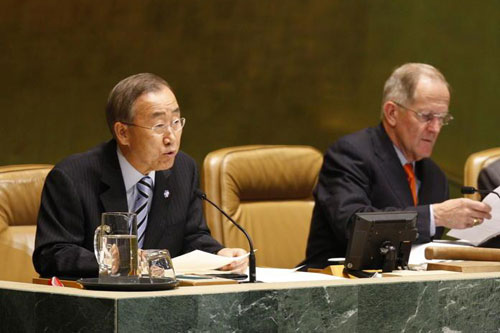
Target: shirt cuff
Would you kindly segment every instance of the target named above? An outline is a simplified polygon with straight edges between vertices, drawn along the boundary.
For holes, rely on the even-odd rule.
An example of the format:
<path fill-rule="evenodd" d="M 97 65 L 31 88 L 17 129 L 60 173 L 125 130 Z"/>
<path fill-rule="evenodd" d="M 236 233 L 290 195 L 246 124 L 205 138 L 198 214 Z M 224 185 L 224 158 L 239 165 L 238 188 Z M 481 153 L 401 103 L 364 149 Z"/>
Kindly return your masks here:
<path fill-rule="evenodd" d="M 429 205 L 430 215 L 430 227 L 429 231 L 430 233 L 430 237 L 432 237 L 434 236 L 436 232 L 436 228 L 434 218 L 433 209 L 433 205 Z"/>

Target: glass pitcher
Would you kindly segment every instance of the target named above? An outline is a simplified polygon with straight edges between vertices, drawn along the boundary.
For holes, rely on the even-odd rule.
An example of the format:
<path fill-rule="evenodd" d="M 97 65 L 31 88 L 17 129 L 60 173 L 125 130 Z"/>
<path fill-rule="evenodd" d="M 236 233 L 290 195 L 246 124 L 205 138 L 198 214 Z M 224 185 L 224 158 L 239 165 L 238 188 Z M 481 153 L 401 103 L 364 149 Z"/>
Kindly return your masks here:
<path fill-rule="evenodd" d="M 136 214 L 127 212 L 108 212 L 102 214 L 101 220 L 101 224 L 96 230 L 94 236 L 94 248 L 95 254 L 99 267 L 99 282 L 104 283 L 139 283 L 138 258 L 137 219 Z"/>

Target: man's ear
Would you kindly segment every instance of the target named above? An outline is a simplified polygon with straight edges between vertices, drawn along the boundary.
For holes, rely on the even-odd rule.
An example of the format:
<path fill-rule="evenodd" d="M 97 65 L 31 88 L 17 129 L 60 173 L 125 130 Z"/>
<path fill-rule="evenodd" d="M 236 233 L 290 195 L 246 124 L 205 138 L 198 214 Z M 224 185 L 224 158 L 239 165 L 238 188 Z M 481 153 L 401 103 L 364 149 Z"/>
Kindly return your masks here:
<path fill-rule="evenodd" d="M 388 101 L 384 104 L 383 108 L 384 118 L 388 125 L 392 126 L 390 127 L 395 127 L 397 123 L 397 106 L 394 102 L 390 101 Z"/>
<path fill-rule="evenodd" d="M 114 131 L 116 139 L 120 145 L 128 145 L 129 141 L 129 135 L 128 126 L 120 122 L 115 122 L 113 126 Z"/>

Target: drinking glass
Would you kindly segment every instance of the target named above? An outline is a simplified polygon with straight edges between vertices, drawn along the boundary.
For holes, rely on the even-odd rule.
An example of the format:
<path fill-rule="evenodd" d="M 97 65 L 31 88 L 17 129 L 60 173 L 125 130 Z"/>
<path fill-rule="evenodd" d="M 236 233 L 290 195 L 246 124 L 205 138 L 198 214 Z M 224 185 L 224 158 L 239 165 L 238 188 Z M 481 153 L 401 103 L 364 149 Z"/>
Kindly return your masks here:
<path fill-rule="evenodd" d="M 172 279 L 175 280 L 175 273 L 170 254 L 168 250 L 164 249 L 150 249 L 146 250 L 140 250 L 140 268 L 141 274 L 149 276 L 151 283 L 157 283 L 166 282 Z"/>

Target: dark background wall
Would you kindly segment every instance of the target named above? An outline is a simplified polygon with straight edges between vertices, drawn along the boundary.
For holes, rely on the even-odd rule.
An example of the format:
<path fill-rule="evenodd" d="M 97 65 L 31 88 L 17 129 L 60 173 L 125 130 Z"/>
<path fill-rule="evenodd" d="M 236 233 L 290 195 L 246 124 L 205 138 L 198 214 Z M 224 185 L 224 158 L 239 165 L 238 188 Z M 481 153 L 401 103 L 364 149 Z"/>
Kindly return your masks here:
<path fill-rule="evenodd" d="M 473 1 L 350 1 L 306 1 L 300 0 L 274 1 L 172 1 L 160 0 L 138 1 L 70 1 L 4 0 L 0 17 L 0 67 L 4 75 L 0 85 L 1 134 L 0 147 L 0 165 L 26 163 L 55 163 L 70 154 L 82 151 L 109 138 L 103 111 L 107 95 L 116 82 L 129 75 L 146 71 L 156 73 L 169 81 L 177 95 L 183 114 L 188 120 L 183 136 L 183 149 L 201 162 L 208 152 L 222 147 L 247 144 L 308 144 L 323 150 L 341 135 L 378 123 L 382 84 L 395 66 L 411 61 L 431 63 L 443 71 L 453 88 L 451 110 L 456 120 L 443 130 L 433 156 L 457 187 L 461 181 L 465 159 L 470 153 L 500 144 L 499 126 L 500 46 L 500 2 L 495 0 Z"/>

